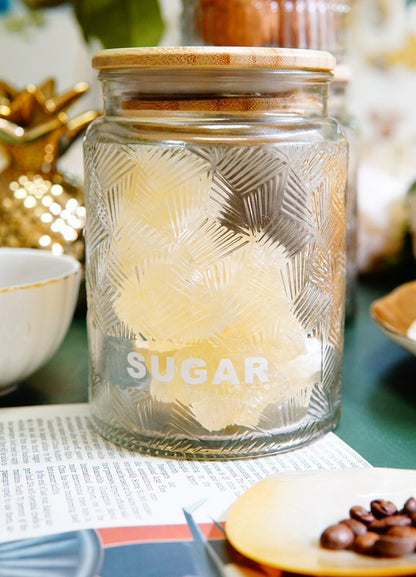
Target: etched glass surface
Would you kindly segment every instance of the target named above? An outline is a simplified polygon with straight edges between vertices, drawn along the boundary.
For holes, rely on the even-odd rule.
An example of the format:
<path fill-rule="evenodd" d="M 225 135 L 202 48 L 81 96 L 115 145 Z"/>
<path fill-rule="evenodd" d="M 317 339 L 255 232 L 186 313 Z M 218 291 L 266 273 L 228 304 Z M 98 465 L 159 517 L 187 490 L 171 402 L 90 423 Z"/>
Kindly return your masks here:
<path fill-rule="evenodd" d="M 277 451 L 309 441 L 321 431 L 332 427 L 339 413 L 342 351 L 345 255 L 344 246 L 345 144 L 218 146 L 95 143 L 85 145 L 87 173 L 87 276 L 90 361 L 90 398 L 95 425 L 106 437 L 133 448 L 188 457 L 238 457 Z"/>

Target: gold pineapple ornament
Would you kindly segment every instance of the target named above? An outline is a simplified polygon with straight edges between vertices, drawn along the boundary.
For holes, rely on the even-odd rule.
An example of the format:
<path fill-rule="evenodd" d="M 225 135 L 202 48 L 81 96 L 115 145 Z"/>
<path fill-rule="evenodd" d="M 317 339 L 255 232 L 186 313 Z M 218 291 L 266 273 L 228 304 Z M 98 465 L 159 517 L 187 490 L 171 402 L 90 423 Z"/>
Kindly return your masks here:
<path fill-rule="evenodd" d="M 70 120 L 66 111 L 88 88 L 87 83 L 80 83 L 62 94 L 56 94 L 54 79 L 48 79 L 39 86 L 30 84 L 20 91 L 0 80 L 0 159 L 3 169 L 0 173 L 0 246 L 11 246 L 48 249 L 57 254 L 64 253 L 70 254 L 82 261 L 84 256 L 84 247 L 82 232 L 85 222 L 85 212 L 82 189 L 74 182 L 57 169 L 57 161 L 66 151 L 89 122 L 98 116 L 98 111 L 89 111 Z"/>

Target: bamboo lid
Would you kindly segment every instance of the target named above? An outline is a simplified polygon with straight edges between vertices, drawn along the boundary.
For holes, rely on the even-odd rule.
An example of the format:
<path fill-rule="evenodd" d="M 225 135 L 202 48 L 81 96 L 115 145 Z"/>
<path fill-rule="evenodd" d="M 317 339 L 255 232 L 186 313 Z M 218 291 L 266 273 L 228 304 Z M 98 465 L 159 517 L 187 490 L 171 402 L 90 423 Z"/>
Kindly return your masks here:
<path fill-rule="evenodd" d="M 327 72 L 333 71 L 335 64 L 335 57 L 328 52 L 322 51 L 285 48 L 243 47 L 187 47 L 152 47 L 124 48 L 104 50 L 98 52 L 93 56 L 92 65 L 95 69 L 104 70 L 143 69 L 148 68 L 171 69 L 188 69 L 192 68 L 207 69 L 263 69 L 303 70 Z"/>

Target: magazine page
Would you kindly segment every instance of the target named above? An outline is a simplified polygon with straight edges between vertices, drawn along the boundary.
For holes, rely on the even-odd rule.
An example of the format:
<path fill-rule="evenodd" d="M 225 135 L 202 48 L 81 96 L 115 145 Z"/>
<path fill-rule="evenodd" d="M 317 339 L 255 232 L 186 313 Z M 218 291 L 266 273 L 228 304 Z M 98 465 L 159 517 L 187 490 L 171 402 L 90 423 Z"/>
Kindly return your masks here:
<path fill-rule="evenodd" d="M 305 447 L 279 455 L 245 460 L 213 461 L 188 461 L 152 457 L 129 451 L 103 439 L 91 426 L 88 403 L 4 409 L 0 411 L 0 560 L 0 575 L 4 547 L 29 545 L 35 547 L 46 540 L 62 550 L 61 540 L 78 550 L 95 550 L 94 560 L 101 568 L 100 576 L 134 575 L 125 567 L 129 560 L 134 564 L 138 545 L 152 558 L 156 557 L 163 569 L 162 559 L 171 559 L 171 554 L 184 555 L 185 560 L 161 575 L 211 575 L 206 568 L 203 573 L 194 558 L 202 559 L 213 542 L 219 551 L 214 556 L 227 557 L 223 528 L 228 510 L 237 498 L 254 483 L 278 471 L 303 470 L 369 466 L 366 461 L 332 433 Z M 105 563 L 116 566 L 103 572 Z"/>

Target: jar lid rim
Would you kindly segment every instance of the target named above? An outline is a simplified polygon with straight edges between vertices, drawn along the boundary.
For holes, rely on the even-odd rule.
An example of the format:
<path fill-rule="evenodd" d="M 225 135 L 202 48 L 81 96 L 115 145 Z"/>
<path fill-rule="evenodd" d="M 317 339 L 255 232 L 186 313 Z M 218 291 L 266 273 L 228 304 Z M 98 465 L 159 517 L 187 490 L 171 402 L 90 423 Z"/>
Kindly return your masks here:
<path fill-rule="evenodd" d="M 336 65 L 334 71 L 333 83 L 343 83 L 348 84 L 352 79 L 352 70 L 350 66 L 346 64 L 342 64 L 344 65 Z"/>
<path fill-rule="evenodd" d="M 96 53 L 92 59 L 92 67 L 99 70 L 114 70 L 151 68 L 180 69 L 200 68 L 205 69 L 211 68 L 232 69 L 261 69 L 306 70 L 312 71 L 333 72 L 335 65 L 335 57 L 329 52 L 317 50 L 290 48 L 266 47 L 249 47 L 177 46 L 171 47 L 157 46 L 153 47 L 121 48 L 102 50 Z"/>

